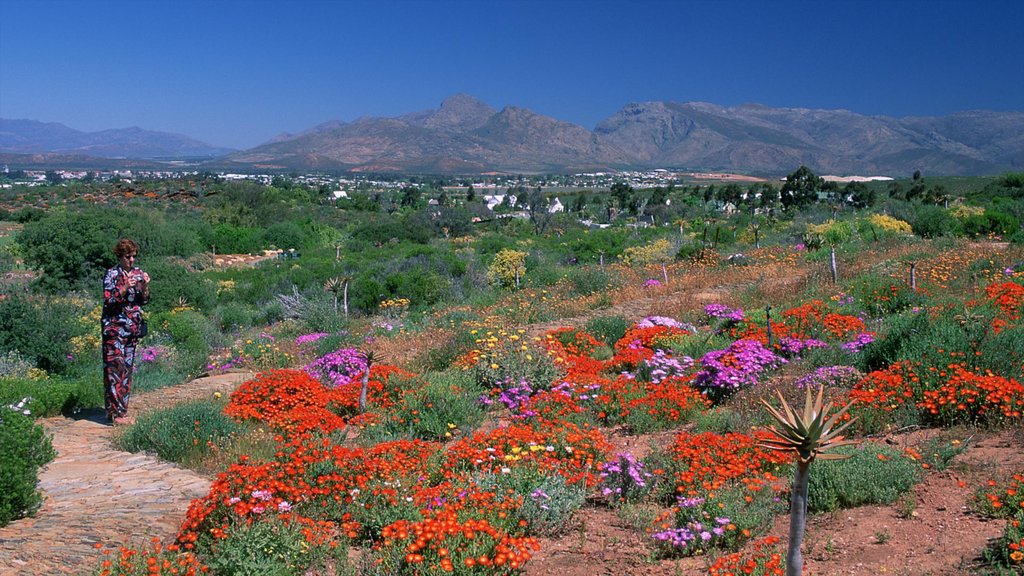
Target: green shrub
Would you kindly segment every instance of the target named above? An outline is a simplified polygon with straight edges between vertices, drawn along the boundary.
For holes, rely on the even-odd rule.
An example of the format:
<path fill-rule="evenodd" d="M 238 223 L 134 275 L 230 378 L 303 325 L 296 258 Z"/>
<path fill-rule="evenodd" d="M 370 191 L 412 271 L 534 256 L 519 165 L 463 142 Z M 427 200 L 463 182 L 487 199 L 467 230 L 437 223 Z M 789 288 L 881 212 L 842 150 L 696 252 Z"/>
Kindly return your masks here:
<path fill-rule="evenodd" d="M 699 334 L 674 336 L 668 342 L 674 357 L 687 356 L 691 358 L 698 359 L 702 357 L 710 351 L 728 348 L 733 341 L 725 335 L 713 333 L 711 334 Z"/>
<path fill-rule="evenodd" d="M 309 546 L 305 535 L 306 527 L 294 521 L 287 521 L 272 513 L 268 513 L 255 521 L 233 520 L 226 532 L 226 537 L 211 545 L 203 557 L 213 573 L 225 576 L 301 576 L 310 572 L 319 573 L 332 564 L 334 574 L 353 574 L 348 563 L 346 546 L 331 547 L 326 545 Z"/>
<path fill-rule="evenodd" d="M 189 356 L 202 357 L 204 362 L 211 350 L 222 343 L 222 338 L 219 332 L 205 316 L 193 310 L 181 310 L 168 313 L 153 315 L 150 326 L 156 326 L 160 330 L 170 335 L 174 345 L 183 356 Z"/>
<path fill-rule="evenodd" d="M 720 406 L 698 413 L 694 419 L 695 429 L 698 432 L 713 432 L 719 434 L 723 434 L 741 432 L 745 432 L 742 415 L 724 406 Z"/>
<path fill-rule="evenodd" d="M 395 389 L 397 394 L 402 394 L 402 401 L 399 406 L 390 408 L 380 414 L 380 420 L 377 426 L 366 429 L 368 439 L 375 439 L 399 437 L 432 441 L 444 441 L 472 431 L 483 421 L 484 413 L 479 401 L 479 392 L 467 373 L 459 372 L 428 373 L 423 380 L 415 378 L 409 379 L 392 376 L 386 384 L 386 388 Z"/>
<path fill-rule="evenodd" d="M 217 320 L 222 331 L 227 332 L 233 332 L 253 326 L 254 312 L 250 307 L 238 302 L 230 302 L 217 307 L 214 311 L 214 316 Z"/>
<path fill-rule="evenodd" d="M 0 406 L 8 405 L 29 399 L 25 406 L 34 416 L 39 418 L 71 413 L 78 410 L 103 406 L 102 384 L 99 380 L 81 379 L 69 379 L 57 377 L 43 380 L 33 380 L 21 378 L 0 378 Z"/>
<path fill-rule="evenodd" d="M 180 367 L 180 363 L 169 364 L 161 362 L 139 362 L 138 350 L 132 382 L 133 391 L 150 391 L 177 385 L 188 381 L 191 373 L 183 371 Z"/>
<path fill-rule="evenodd" d="M 603 316 L 590 319 L 586 324 L 586 331 L 599 341 L 603 342 L 612 348 L 616 342 L 623 337 L 632 323 L 623 317 L 615 316 Z"/>
<path fill-rule="evenodd" d="M 0 407 L 0 527 L 5 526 L 13 520 L 33 515 L 40 505 L 42 498 L 36 491 L 38 469 L 51 461 L 56 455 L 42 426 L 35 424 L 30 417 L 5 407 Z"/>
<path fill-rule="evenodd" d="M 184 216 L 168 222 L 162 212 L 146 209 L 131 209 L 90 207 L 73 209 L 58 207 L 38 220 L 28 223 L 18 236 L 18 243 L 25 248 L 26 263 L 44 271 L 38 283 L 45 289 L 56 292 L 78 289 L 93 292 L 98 291 L 104 270 L 116 264 L 112 249 L 118 238 L 134 238 L 140 246 L 144 268 L 151 265 L 149 258 L 170 255 L 187 257 L 202 249 L 192 226 Z M 154 278 L 154 289 L 163 278 L 158 276 Z"/>
<path fill-rule="evenodd" d="M 942 236 L 961 236 L 963 231 L 961 223 L 947 210 L 941 207 L 924 205 L 916 207 L 909 221 L 915 234 L 925 238 L 934 238 Z"/>
<path fill-rule="evenodd" d="M 212 281 L 196 273 L 191 273 L 182 266 L 160 259 L 147 262 L 142 268 L 151 276 L 150 291 L 151 299 L 145 310 L 151 313 L 172 310 L 183 302 L 195 309 L 203 311 L 212 309 L 216 301 L 216 286 Z"/>
<path fill-rule="evenodd" d="M 223 413 L 221 405 L 206 401 L 198 401 L 144 414 L 115 441 L 121 449 L 131 452 L 150 451 L 171 462 L 184 463 L 202 456 L 210 449 L 210 444 L 222 446 L 241 430 L 240 425 Z"/>
<path fill-rule="evenodd" d="M 572 295 L 586 296 L 608 290 L 612 280 L 610 274 L 604 270 L 591 266 L 573 269 L 567 275 Z"/>
<path fill-rule="evenodd" d="M 61 371 L 67 368 L 72 351 L 70 340 L 80 332 L 77 323 L 79 312 L 74 306 L 63 301 L 52 299 L 33 300 L 24 296 L 13 294 L 0 300 L 0 351 L 7 352 L 16 351 L 40 368 L 52 373 Z"/>
<path fill-rule="evenodd" d="M 476 482 L 483 490 L 492 490 L 500 494 L 510 491 L 520 496 L 523 500 L 518 512 L 528 524 L 530 532 L 547 535 L 551 535 L 565 531 L 571 518 L 584 504 L 586 495 L 582 486 L 570 486 L 564 477 L 558 474 L 547 474 L 533 467 L 525 466 L 513 467 L 508 474 L 486 474 L 476 478 Z"/>
<path fill-rule="evenodd" d="M 858 447 L 840 447 L 834 453 L 849 454 L 850 458 L 839 460 L 820 460 L 811 465 L 808 498 L 808 510 L 816 512 L 827 512 L 869 504 L 888 504 L 894 502 L 920 479 L 920 469 L 919 464 L 903 455 L 899 450 L 875 443 L 865 443 Z"/>
<path fill-rule="evenodd" d="M 852 281 L 847 290 L 850 295 L 854 296 L 856 305 L 869 314 L 876 317 L 892 315 L 923 303 L 924 297 L 912 291 L 907 283 L 879 274 L 865 274 Z"/>

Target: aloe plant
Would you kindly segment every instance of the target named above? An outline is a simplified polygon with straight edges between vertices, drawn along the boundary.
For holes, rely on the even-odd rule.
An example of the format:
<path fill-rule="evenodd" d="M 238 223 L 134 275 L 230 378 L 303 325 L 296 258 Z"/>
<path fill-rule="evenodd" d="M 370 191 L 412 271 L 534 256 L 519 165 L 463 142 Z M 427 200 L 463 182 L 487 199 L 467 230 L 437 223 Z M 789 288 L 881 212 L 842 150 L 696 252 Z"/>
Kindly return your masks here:
<path fill-rule="evenodd" d="M 358 401 L 358 406 L 360 414 L 362 414 L 366 412 L 369 379 L 372 365 L 379 360 L 378 354 L 371 350 L 363 353 L 363 356 L 365 360 L 366 368 L 362 375 L 361 388 Z"/>
<path fill-rule="evenodd" d="M 760 399 L 777 424 L 766 427 L 776 436 L 760 443 L 769 449 L 795 452 L 798 456 L 792 490 L 786 576 L 801 576 L 803 565 L 801 547 L 805 529 L 807 510 L 808 488 L 810 465 L 816 459 L 843 459 L 850 456 L 824 452 L 839 446 L 855 444 L 853 440 L 845 440 L 841 434 L 855 419 L 835 428 L 840 419 L 852 405 L 848 403 L 829 418 L 828 414 L 832 408 L 832 403 L 823 404 L 824 386 L 820 387 L 815 400 L 809 385 L 802 415 L 793 411 L 780 393 L 776 392 L 783 408 L 781 412 L 765 400 Z"/>
<path fill-rule="evenodd" d="M 339 293 L 343 294 L 344 304 L 344 314 L 347 319 L 349 314 L 348 299 L 348 286 L 351 278 L 347 276 L 338 276 L 327 279 L 324 283 L 324 289 L 334 295 L 334 309 L 335 315 L 338 311 L 338 303 Z"/>

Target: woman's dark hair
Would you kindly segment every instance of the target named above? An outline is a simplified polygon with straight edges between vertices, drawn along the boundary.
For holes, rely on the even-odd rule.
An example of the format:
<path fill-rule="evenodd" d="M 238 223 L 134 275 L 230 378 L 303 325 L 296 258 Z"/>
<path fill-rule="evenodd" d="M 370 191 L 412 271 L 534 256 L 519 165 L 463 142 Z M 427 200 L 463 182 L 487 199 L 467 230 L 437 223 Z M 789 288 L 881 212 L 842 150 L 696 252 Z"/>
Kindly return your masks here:
<path fill-rule="evenodd" d="M 138 252 L 138 247 L 137 243 L 130 239 L 125 238 L 119 240 L 115 245 L 113 249 L 114 254 L 118 259 L 129 254 Z"/>

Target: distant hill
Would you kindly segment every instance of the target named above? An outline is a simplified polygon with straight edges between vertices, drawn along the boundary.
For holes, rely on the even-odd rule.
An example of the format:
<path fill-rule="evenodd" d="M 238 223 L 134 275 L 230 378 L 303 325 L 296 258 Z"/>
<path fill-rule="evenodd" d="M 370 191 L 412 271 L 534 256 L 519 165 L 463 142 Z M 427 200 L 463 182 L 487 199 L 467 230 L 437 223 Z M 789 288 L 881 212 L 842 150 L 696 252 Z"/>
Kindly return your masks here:
<path fill-rule="evenodd" d="M 284 168 L 303 170 L 323 169 L 386 172 L 469 173 L 491 171 L 522 172 L 555 172 L 629 166 L 631 157 L 585 128 L 520 108 L 508 107 L 498 112 L 471 96 L 460 94 L 445 99 L 438 109 L 408 114 L 395 118 L 362 118 L 350 123 L 333 124 L 293 137 L 284 138 L 247 150 L 233 153 L 212 162 L 209 166 L 235 169 Z"/>
<path fill-rule="evenodd" d="M 778 108 L 749 104 L 730 108 L 706 103 L 645 102 L 629 104 L 592 130 L 513 106 L 497 111 L 469 95 L 461 94 L 446 99 L 439 108 L 392 118 L 363 118 L 348 124 L 330 123 L 301 134 L 216 159 L 209 166 L 242 170 L 271 168 L 444 173 L 504 172 L 525 173 L 646 168 L 667 168 L 783 175 L 804 164 L 819 173 L 907 175 L 916 170 L 935 175 L 977 175 L 1024 169 L 1024 113 L 975 111 L 940 117 L 907 117 L 866 116 L 849 111 Z"/>
<path fill-rule="evenodd" d="M 903 117 L 867 116 L 844 110 L 772 108 L 754 104 L 729 108 L 705 103 L 646 102 L 628 105 L 596 127 L 595 132 L 617 147 L 636 151 L 636 161 L 643 166 L 682 166 L 714 170 L 744 171 L 777 174 L 803 164 L 820 173 L 844 173 L 904 175 L 919 169 L 928 174 L 965 175 L 987 174 L 1024 167 L 1024 113 L 973 111 L 942 117 Z"/>
<path fill-rule="evenodd" d="M 286 170 L 342 170 L 372 172 L 463 174 L 491 172 L 534 173 L 661 168 L 698 171 L 722 171 L 772 176 L 784 175 L 804 164 L 817 173 L 902 176 L 918 170 L 930 175 L 982 175 L 1024 169 L 1024 112 L 967 111 L 940 117 L 905 117 L 867 116 L 850 111 L 768 107 L 757 104 L 726 107 L 708 103 L 632 102 L 591 129 L 510 105 L 498 111 L 470 95 L 458 94 L 445 99 L 438 108 L 390 118 L 366 117 L 349 122 L 331 120 L 295 134 L 282 134 L 257 147 L 220 156 L 202 164 L 203 168 L 245 171 Z M 55 153 L 127 158 L 192 157 L 227 152 L 178 135 L 132 129 L 82 133 L 61 125 L 22 120 L 0 120 L 0 152 Z"/>
<path fill-rule="evenodd" d="M 0 118 L 0 152 L 20 154 L 55 154 L 111 158 L 149 159 L 154 158 L 189 158 L 214 157 L 229 153 L 231 149 L 212 146 L 194 139 L 177 134 L 144 130 L 140 128 L 111 129 L 94 132 L 85 132 L 76 130 L 59 123 L 46 123 L 33 120 L 5 119 Z"/>

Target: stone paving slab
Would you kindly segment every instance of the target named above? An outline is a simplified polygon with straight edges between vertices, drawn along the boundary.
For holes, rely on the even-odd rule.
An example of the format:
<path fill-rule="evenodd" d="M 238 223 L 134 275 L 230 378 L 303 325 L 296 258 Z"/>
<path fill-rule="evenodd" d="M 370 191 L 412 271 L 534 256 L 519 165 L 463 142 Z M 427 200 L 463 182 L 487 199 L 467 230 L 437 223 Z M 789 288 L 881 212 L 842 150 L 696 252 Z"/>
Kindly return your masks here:
<path fill-rule="evenodd" d="M 97 410 L 69 417 L 56 417 L 39 420 L 50 434 L 58 457 L 40 472 L 39 488 L 44 497 L 43 506 L 35 517 L 16 521 L 0 530 L 0 576 L 39 576 L 47 574 L 78 574 L 91 571 L 97 564 L 99 556 L 94 547 L 96 543 L 112 546 L 132 542 L 140 545 L 155 536 L 168 543 L 175 536 L 190 502 L 209 493 L 210 479 L 149 454 L 134 454 L 115 450 L 110 443 L 115 429 L 105 422 L 102 412 Z M 182 385 L 133 396 L 129 410 L 135 415 L 194 399 L 208 397 L 215 392 L 228 393 L 240 383 L 252 377 L 251 373 L 237 372 L 196 379 Z"/>

